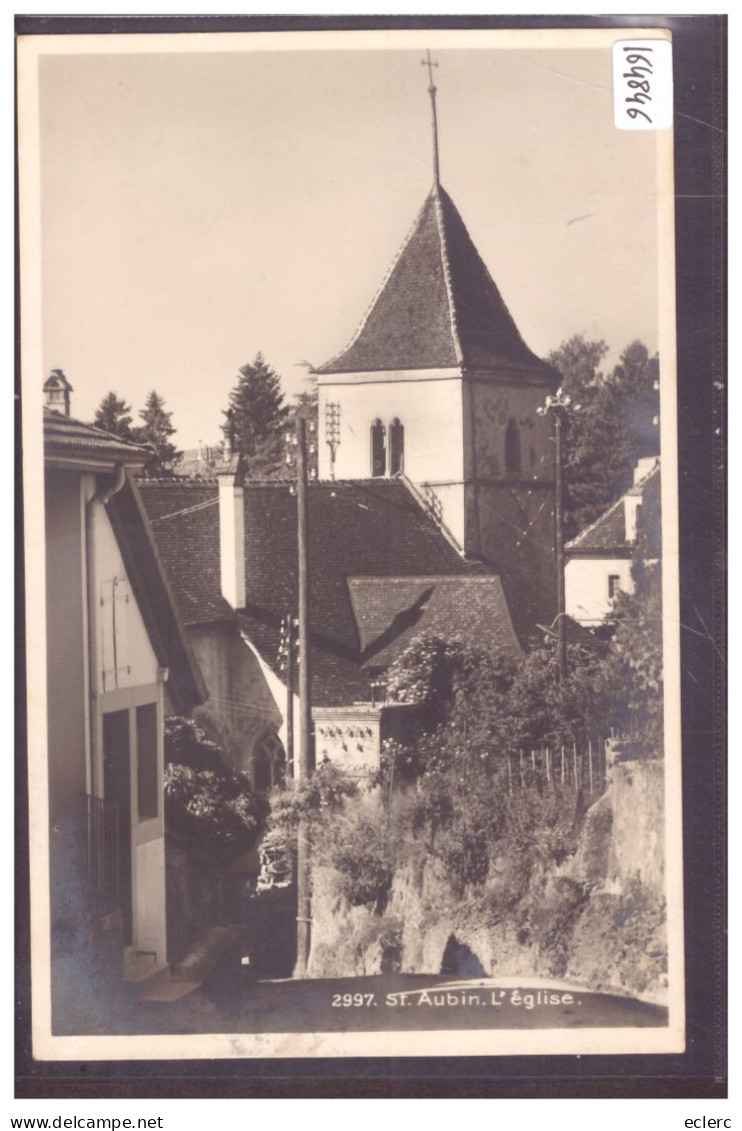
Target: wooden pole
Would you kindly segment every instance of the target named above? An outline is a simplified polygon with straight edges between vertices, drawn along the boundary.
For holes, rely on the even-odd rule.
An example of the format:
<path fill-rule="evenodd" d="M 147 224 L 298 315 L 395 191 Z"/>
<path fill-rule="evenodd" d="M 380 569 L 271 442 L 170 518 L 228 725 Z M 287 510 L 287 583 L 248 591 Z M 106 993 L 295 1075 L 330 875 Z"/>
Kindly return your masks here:
<path fill-rule="evenodd" d="M 295 642 L 294 638 L 295 628 L 294 617 L 291 613 L 286 619 L 286 688 L 287 692 L 286 715 L 286 741 L 287 747 L 286 752 L 288 776 L 292 777 L 296 776 L 294 760 L 294 662 Z"/>
<path fill-rule="evenodd" d="M 546 773 L 547 787 L 550 788 L 551 782 L 550 751 L 548 746 L 545 750 L 545 757 Z"/>
<path fill-rule="evenodd" d="M 567 658 L 564 551 L 563 524 L 562 428 L 562 409 L 556 409 L 555 414 L 556 479 L 555 487 L 556 562 L 557 566 L 557 656 L 560 680 L 567 679 Z"/>
<path fill-rule="evenodd" d="M 579 789 L 578 781 L 578 771 L 577 758 L 576 743 L 573 743 L 573 771 L 575 792 Z"/>
<path fill-rule="evenodd" d="M 590 739 L 588 742 L 588 762 L 589 784 L 590 793 L 592 795 L 594 791 L 593 782 L 593 766 L 592 743 Z"/>
<path fill-rule="evenodd" d="M 507 759 L 509 792 L 510 796 L 512 796 L 513 792 L 512 767 L 511 762 L 511 756 L 508 752 Z"/>
<path fill-rule="evenodd" d="M 565 782 L 565 763 L 564 748 L 565 747 L 561 746 L 561 785 L 564 786 Z"/>
<path fill-rule="evenodd" d="M 301 779 L 306 780 L 314 769 L 314 760 L 312 744 L 311 665 L 309 634 L 310 607 L 309 590 L 309 530 L 307 500 L 307 470 L 306 419 L 300 416 L 297 420 L 297 482 L 299 609 L 299 696 L 300 700 L 299 765 Z M 307 971 L 311 941 L 310 848 L 305 821 L 299 827 L 297 850 L 297 955 L 294 978 L 304 978 Z"/>
<path fill-rule="evenodd" d="M 524 769 L 523 750 L 520 748 L 519 755 L 520 779 L 521 785 L 521 789 L 524 789 Z"/>

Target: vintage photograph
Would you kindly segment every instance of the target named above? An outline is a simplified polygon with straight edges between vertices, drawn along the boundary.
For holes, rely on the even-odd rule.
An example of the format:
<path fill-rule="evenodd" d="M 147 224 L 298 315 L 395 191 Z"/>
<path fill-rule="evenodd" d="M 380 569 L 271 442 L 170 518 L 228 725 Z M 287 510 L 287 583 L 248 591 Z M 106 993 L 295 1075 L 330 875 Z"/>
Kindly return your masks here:
<path fill-rule="evenodd" d="M 24 476 L 27 574 L 33 1054 L 40 1060 L 681 1052 L 685 1048 L 679 688 L 672 126 L 654 106 L 672 105 L 671 35 L 663 29 L 588 29 L 26 36 L 19 39 L 19 148 Z"/>

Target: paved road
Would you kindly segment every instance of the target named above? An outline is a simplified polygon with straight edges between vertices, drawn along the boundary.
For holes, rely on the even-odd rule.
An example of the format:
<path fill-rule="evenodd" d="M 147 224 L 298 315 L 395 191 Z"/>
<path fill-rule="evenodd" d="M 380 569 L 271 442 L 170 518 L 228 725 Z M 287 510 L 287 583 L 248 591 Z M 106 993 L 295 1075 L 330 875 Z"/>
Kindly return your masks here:
<path fill-rule="evenodd" d="M 176 1005 L 138 1005 L 130 1018 L 119 1018 L 118 1032 L 166 1033 L 242 1032 L 246 1033 L 480 1029 L 526 1029 L 614 1027 L 660 1027 L 667 1024 L 666 1008 L 608 994 L 588 992 L 554 982 L 526 983 L 517 988 L 513 981 L 483 978 L 463 979 L 440 975 L 402 975 L 294 981 L 255 981 L 241 975 Z"/>

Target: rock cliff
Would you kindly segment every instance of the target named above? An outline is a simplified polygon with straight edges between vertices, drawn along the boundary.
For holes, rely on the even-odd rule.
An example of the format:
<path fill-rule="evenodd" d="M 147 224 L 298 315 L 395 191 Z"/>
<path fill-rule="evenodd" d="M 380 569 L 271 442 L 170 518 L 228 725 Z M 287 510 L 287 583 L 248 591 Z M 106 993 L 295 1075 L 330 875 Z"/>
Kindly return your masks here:
<path fill-rule="evenodd" d="M 559 865 L 523 867 L 518 853 L 505 851 L 491 862 L 483 884 L 453 892 L 439 861 L 420 845 L 395 872 L 384 906 L 351 905 L 341 890 L 338 874 L 326 867 L 314 871 L 313 936 L 309 973 L 315 977 L 374 974 L 399 970 L 412 973 L 561 978 L 597 990 L 619 992 L 662 1003 L 666 993 L 666 951 L 664 881 L 664 768 L 661 760 L 635 760 L 618 750 L 610 750 L 607 791 L 580 814 L 576 851 Z"/>

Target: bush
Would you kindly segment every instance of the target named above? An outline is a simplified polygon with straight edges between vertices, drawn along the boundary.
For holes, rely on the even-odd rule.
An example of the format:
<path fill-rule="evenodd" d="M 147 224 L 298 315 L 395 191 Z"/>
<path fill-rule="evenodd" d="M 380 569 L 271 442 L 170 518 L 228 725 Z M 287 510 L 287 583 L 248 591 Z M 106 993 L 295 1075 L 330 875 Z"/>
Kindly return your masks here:
<path fill-rule="evenodd" d="M 203 872 L 222 867 L 255 845 L 264 828 L 266 813 L 266 803 L 253 794 L 249 777 L 229 766 L 220 747 L 191 719 L 175 716 L 165 719 L 165 769 L 164 782 L 166 826 L 180 837 L 193 865 Z"/>

